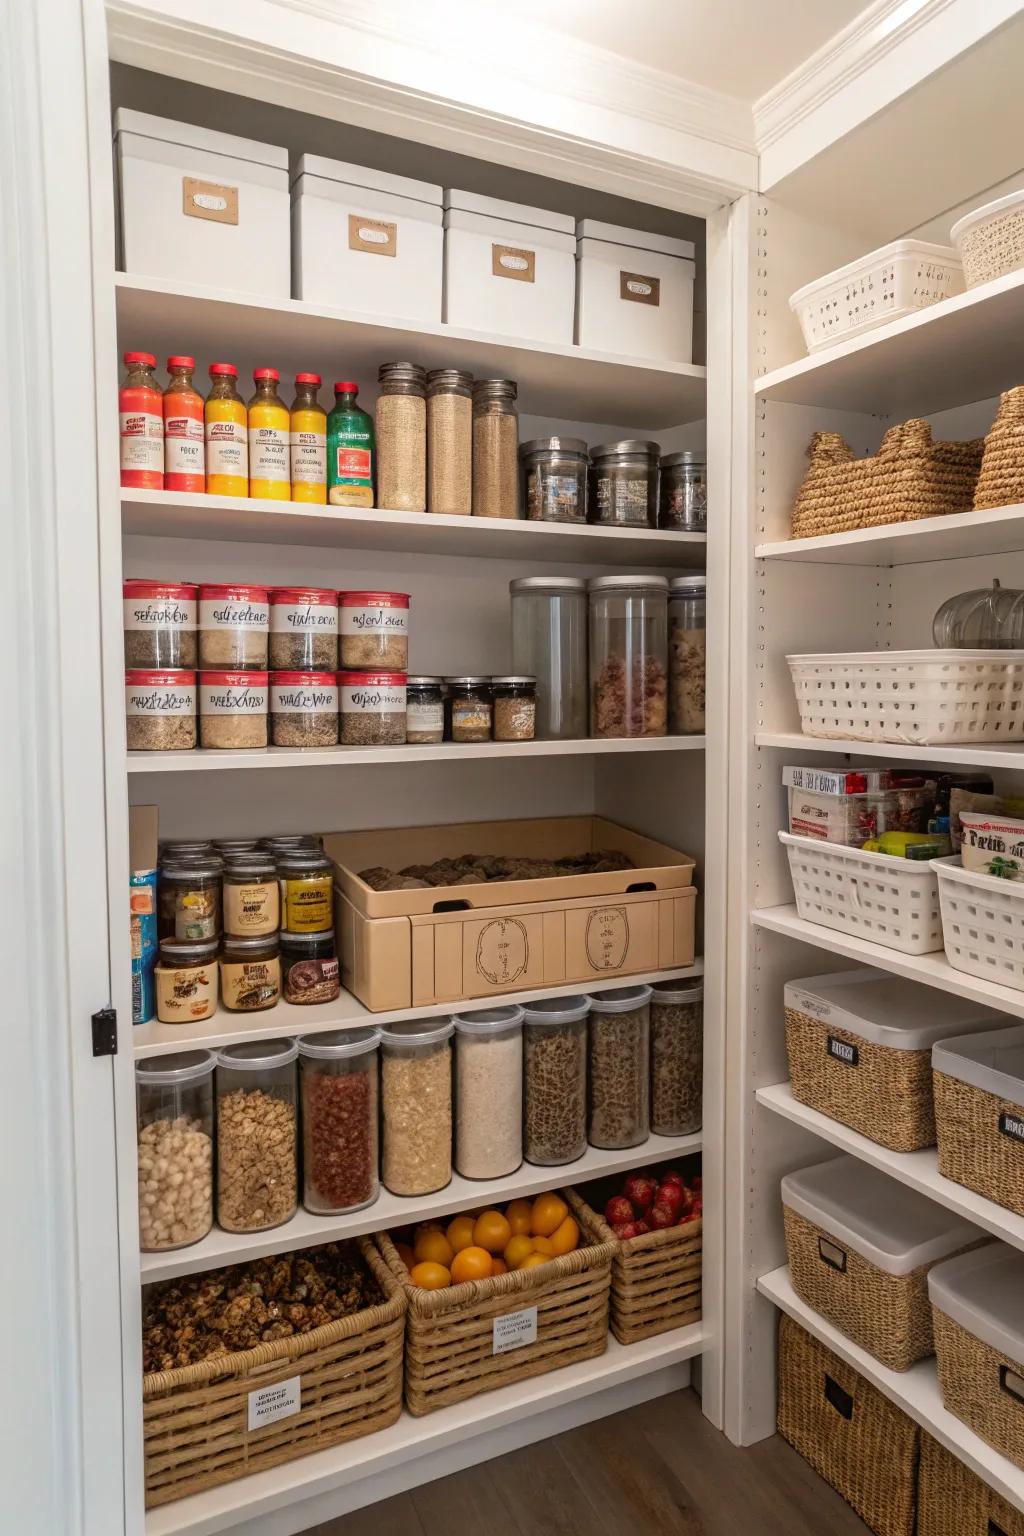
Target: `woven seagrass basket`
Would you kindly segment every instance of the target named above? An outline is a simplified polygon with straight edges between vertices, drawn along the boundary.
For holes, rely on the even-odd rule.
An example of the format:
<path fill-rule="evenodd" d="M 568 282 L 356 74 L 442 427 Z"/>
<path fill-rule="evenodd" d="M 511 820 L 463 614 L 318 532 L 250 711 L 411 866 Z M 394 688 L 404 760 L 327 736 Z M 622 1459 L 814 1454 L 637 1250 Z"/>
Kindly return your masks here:
<path fill-rule="evenodd" d="M 405 1296 L 368 1238 L 354 1239 L 385 1300 L 380 1303 L 308 1333 L 193 1365 L 143 1376 L 143 1417 L 146 1507 L 154 1507 L 373 1432 L 394 1423 L 400 1416 Z M 298 1377 L 298 1411 L 256 1429 L 250 1428 L 251 1395 Z"/>
<path fill-rule="evenodd" d="M 870 1383 L 787 1316 L 780 1317 L 778 1380 L 778 1431 L 855 1510 L 877 1536 L 914 1536 L 917 1470 L 920 1434 L 918 1427 Z"/>
<path fill-rule="evenodd" d="M 926 1433 L 922 1433 L 918 1499 L 918 1519 L 917 1536 L 1024 1536 L 1024 1514 L 1007 1503 L 960 1461 Z"/>
<path fill-rule="evenodd" d="M 917 419 L 889 428 L 876 456 L 858 459 L 839 433 L 814 432 L 808 450 L 809 466 L 792 512 L 792 538 L 805 538 L 965 511 L 971 509 L 982 456 L 983 441 L 934 442 L 927 421 Z"/>
<path fill-rule="evenodd" d="M 939 1170 L 942 1175 L 984 1196 L 1019 1215 L 1024 1215 L 1024 1141 L 1003 1133 L 999 1124 L 1005 1115 L 1011 1123 L 1024 1121 L 1024 1112 L 1020 1106 L 939 1071 L 933 1071 L 933 1082 L 937 1129 Z"/>
<path fill-rule="evenodd" d="M 569 1190 L 565 1194 L 578 1221 L 596 1229 L 605 1240 L 616 1244 L 611 1274 L 610 1328 L 618 1343 L 627 1345 L 700 1320 L 702 1301 L 702 1221 L 698 1219 L 687 1224 L 644 1234 L 628 1240 L 618 1240 L 602 1216 L 591 1208 L 579 1191 Z"/>
<path fill-rule="evenodd" d="M 1024 386 L 1018 386 L 1002 393 L 996 417 L 984 441 L 984 452 L 974 500 L 975 509 L 994 508 L 1024 502 Z"/>
<path fill-rule="evenodd" d="M 934 1337 L 943 1406 L 1018 1467 L 1024 1468 L 1024 1363 L 1011 1360 L 971 1333 L 933 1302 Z"/>

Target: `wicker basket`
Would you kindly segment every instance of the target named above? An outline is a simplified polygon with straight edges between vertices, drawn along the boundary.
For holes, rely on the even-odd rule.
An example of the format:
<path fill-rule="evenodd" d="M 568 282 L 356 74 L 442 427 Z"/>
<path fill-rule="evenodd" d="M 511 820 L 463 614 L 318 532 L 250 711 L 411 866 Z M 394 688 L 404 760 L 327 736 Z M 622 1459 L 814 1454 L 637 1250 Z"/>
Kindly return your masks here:
<path fill-rule="evenodd" d="M 354 1239 L 386 1299 L 381 1303 L 313 1331 L 217 1359 L 143 1377 L 143 1403 L 146 1507 L 154 1507 L 372 1432 L 396 1422 L 401 1411 L 402 1353 L 406 1301 L 401 1289 L 370 1242 L 362 1237 Z M 251 1429 L 250 1416 L 259 1405 L 252 1395 L 297 1377 L 299 1384 L 299 1411 Z"/>
<path fill-rule="evenodd" d="M 976 509 L 994 508 L 1024 502 L 1024 386 L 1018 386 L 1002 394 L 996 417 L 985 439 L 981 469 L 975 493 L 974 505 Z M 1024 209 L 1020 215 L 1024 223 Z"/>
<path fill-rule="evenodd" d="M 418 1416 L 520 1380 L 524 1380 L 603 1353 L 607 1346 L 610 1275 L 616 1243 L 604 1241 L 594 1226 L 581 1219 L 581 1247 L 534 1269 L 432 1291 L 415 1287 L 387 1232 L 375 1237 L 384 1258 L 405 1292 L 407 1303 L 405 1362 L 405 1401 L 410 1412 Z M 497 1351 L 496 1321 L 522 1314 L 522 1340 L 516 1338 L 516 1326 L 506 1323 L 505 1350 Z"/>
<path fill-rule="evenodd" d="M 941 1308 L 933 1303 L 934 1337 L 943 1406 L 1015 1465 L 1024 1468 L 1024 1362 L 1011 1360 L 948 1316 Z"/>
<path fill-rule="evenodd" d="M 937 1070 L 933 1074 L 938 1144 L 938 1167 L 941 1175 L 984 1196 L 1019 1215 L 1024 1216 L 1024 1141 L 1003 1131 L 1000 1124 L 1024 1122 L 1024 1112 L 1019 1105 Z"/>
<path fill-rule="evenodd" d="M 626 1345 L 699 1321 L 702 1314 L 702 1221 L 698 1219 L 683 1226 L 656 1231 L 626 1240 L 618 1240 L 602 1216 L 591 1208 L 579 1191 L 569 1190 L 565 1194 L 578 1221 L 615 1245 L 611 1276 L 610 1328 L 618 1343 Z"/>
<path fill-rule="evenodd" d="M 922 1432 L 920 1470 L 918 1489 L 918 1519 L 917 1536 L 1024 1536 L 1024 1513 L 1010 1506 L 968 1468 L 929 1435 Z"/>
<path fill-rule="evenodd" d="M 877 1536 L 914 1536 L 917 1469 L 920 1429 L 872 1385 L 784 1314 L 780 1319 L 778 1382 L 779 1393 L 777 1425 L 779 1432 L 856 1511 Z"/>

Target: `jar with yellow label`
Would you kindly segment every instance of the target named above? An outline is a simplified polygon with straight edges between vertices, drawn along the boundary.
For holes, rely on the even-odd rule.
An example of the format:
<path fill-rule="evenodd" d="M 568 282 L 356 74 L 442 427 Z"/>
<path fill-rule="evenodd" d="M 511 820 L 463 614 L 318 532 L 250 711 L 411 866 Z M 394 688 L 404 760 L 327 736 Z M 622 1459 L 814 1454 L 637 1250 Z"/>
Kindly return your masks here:
<path fill-rule="evenodd" d="M 223 1006 L 230 1011 L 248 1012 L 263 1011 L 276 1006 L 280 998 L 281 981 L 278 935 L 274 933 L 247 937 L 225 936 L 220 964 L 221 991 Z"/>
<path fill-rule="evenodd" d="M 325 932 L 333 928 L 333 863 L 326 855 L 314 849 L 297 849 L 278 858 L 277 867 L 280 884 L 281 910 L 281 928 L 291 933 Z"/>
<path fill-rule="evenodd" d="M 215 362 L 210 365 L 211 388 L 204 407 L 205 429 L 206 491 L 210 495 L 246 497 L 248 493 L 249 478 L 247 411 L 236 385 L 239 370 L 231 363 Z"/>
<path fill-rule="evenodd" d="M 265 854 L 253 853 L 238 855 L 227 863 L 224 874 L 223 897 L 223 919 L 226 933 L 237 936 L 258 935 L 276 933 L 280 925 L 280 892 L 274 860 Z"/>
<path fill-rule="evenodd" d="M 180 941 L 169 939 L 161 943 L 155 973 L 157 1016 L 160 1022 L 168 1024 L 185 1024 L 211 1017 L 216 1011 L 218 996 L 218 972 L 217 957 L 220 945 L 217 939 L 202 941 Z"/>

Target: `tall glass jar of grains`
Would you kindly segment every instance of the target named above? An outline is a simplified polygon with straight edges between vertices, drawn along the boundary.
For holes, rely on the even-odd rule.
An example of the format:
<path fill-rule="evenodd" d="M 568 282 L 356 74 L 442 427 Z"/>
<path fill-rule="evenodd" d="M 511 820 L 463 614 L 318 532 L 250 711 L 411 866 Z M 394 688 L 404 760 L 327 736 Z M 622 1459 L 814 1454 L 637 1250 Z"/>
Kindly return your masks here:
<path fill-rule="evenodd" d="M 653 737 L 666 735 L 668 682 L 667 661 L 668 578 L 659 576 L 607 576 L 589 581 L 590 615 L 589 658 L 591 698 L 590 733 L 595 737 Z"/>
<path fill-rule="evenodd" d="M 529 1162 L 543 1166 L 570 1163 L 585 1153 L 587 1138 L 587 1020 L 590 1003 L 585 995 L 533 1001 L 524 1007 L 524 1155 Z"/>
<path fill-rule="evenodd" d="M 673 578 L 670 588 L 669 607 L 669 728 L 673 734 L 699 734 L 705 732 L 706 666 L 706 577 L 704 572 Z"/>
<path fill-rule="evenodd" d="M 523 1008 L 511 1005 L 454 1016 L 456 1096 L 455 1167 L 462 1177 L 480 1179 L 503 1177 L 515 1171 L 522 1162 L 522 1099 L 523 1085 L 522 1032 Z"/>
<path fill-rule="evenodd" d="M 427 510 L 433 514 L 468 515 L 472 512 L 472 403 L 473 379 L 471 373 L 456 369 L 437 369 L 427 373 L 427 446 L 428 480 Z"/>
<path fill-rule="evenodd" d="M 410 362 L 396 362 L 380 366 L 378 375 L 380 391 L 375 410 L 375 426 L 377 473 L 377 506 L 388 510 L 420 512 L 426 511 L 426 430 L 425 369 Z"/>
<path fill-rule="evenodd" d="M 646 1141 L 649 1134 L 649 1024 L 651 988 L 645 984 L 613 989 L 590 998 L 588 1057 L 589 1065 L 588 1138 L 593 1147 L 612 1149 L 630 1147 Z"/>
<path fill-rule="evenodd" d="M 298 1196 L 298 1155 L 296 1073 L 297 1043 L 279 1039 L 244 1043 L 223 1049 L 217 1055 L 217 1216 L 220 1226 L 231 1232 L 260 1231 L 281 1225 L 296 1212 Z"/>
<path fill-rule="evenodd" d="M 310 1213 L 326 1215 L 361 1209 L 373 1203 L 378 1195 L 378 1031 L 372 1027 L 302 1037 L 298 1040 L 303 1134 L 304 1206 Z"/>
<path fill-rule="evenodd" d="M 140 1244 L 143 1251 L 171 1249 L 196 1243 L 210 1231 L 213 1221 L 213 1074 L 215 1059 L 210 1051 L 197 1050 L 139 1061 L 135 1070 L 136 1083 Z"/>
<path fill-rule="evenodd" d="M 700 1130 L 702 1121 L 703 981 L 676 980 L 656 983 L 652 989 L 651 1006 L 651 1130 L 658 1135 L 688 1135 Z"/>
<path fill-rule="evenodd" d="M 512 642 L 512 664 L 515 672 L 536 677 L 536 734 L 537 739 L 561 740 L 587 737 L 588 725 L 587 679 L 587 604 L 586 581 L 580 577 L 520 577 L 510 582 Z"/>
<path fill-rule="evenodd" d="M 381 1030 L 382 1120 L 383 1133 L 382 1174 L 384 1184 L 393 1194 L 407 1196 L 428 1194 L 444 1188 L 451 1180 L 452 1103 L 451 1042 L 454 1027 L 449 1020 L 425 1020 L 391 1025 Z"/>
<path fill-rule="evenodd" d="M 475 516 L 516 519 L 519 515 L 517 386 L 514 381 L 503 379 L 476 380 L 473 389 L 473 434 L 472 511 Z"/>

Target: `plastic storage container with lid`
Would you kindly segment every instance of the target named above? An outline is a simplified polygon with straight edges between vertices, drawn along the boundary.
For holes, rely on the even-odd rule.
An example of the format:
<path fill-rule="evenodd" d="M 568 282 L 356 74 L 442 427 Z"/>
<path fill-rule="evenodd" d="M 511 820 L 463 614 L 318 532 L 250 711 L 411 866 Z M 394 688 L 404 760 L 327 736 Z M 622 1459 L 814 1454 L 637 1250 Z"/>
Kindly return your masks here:
<path fill-rule="evenodd" d="M 936 1042 L 968 1030 L 991 1030 L 995 1016 L 977 1004 L 870 967 L 791 980 L 784 988 L 786 1044 L 792 1094 L 799 1101 L 896 1152 L 909 1152 L 934 1145 L 936 1137 L 932 1079 L 932 1047 Z"/>
<path fill-rule="evenodd" d="M 706 722 L 706 575 L 700 573 L 673 578 L 670 584 L 668 616 L 669 643 L 669 729 L 672 734 L 703 734 Z"/>
<path fill-rule="evenodd" d="M 940 1174 L 1019 1214 L 1024 1216 L 1024 1024 L 961 1037 L 946 1038 L 932 1047 L 932 1064 Z"/>
<path fill-rule="evenodd" d="M 376 505 L 389 510 L 421 512 L 426 511 L 426 431 L 425 370 L 417 364 L 402 361 L 381 365 L 378 371 L 379 393 L 375 408 L 375 425 L 377 486 Z"/>
<path fill-rule="evenodd" d="M 588 519 L 591 523 L 625 527 L 657 528 L 660 446 L 656 441 L 624 439 L 591 447 L 588 500 Z"/>
<path fill-rule="evenodd" d="M 454 1016 L 455 1040 L 455 1168 L 462 1177 L 476 1179 L 499 1178 L 513 1173 L 522 1163 L 522 1117 L 523 1085 L 522 1006 L 510 1006 L 477 1010 Z"/>
<path fill-rule="evenodd" d="M 217 1218 L 221 1228 L 235 1232 L 259 1231 L 275 1227 L 292 1218 L 298 1203 L 298 1164 L 296 1062 L 299 1046 L 292 1040 L 251 1041 L 224 1048 L 217 1055 Z"/>
<path fill-rule="evenodd" d="M 340 656 L 342 668 L 356 670 L 378 670 L 402 672 L 407 671 L 410 615 L 410 599 L 407 593 L 363 590 L 339 592 L 341 641 Z"/>
<path fill-rule="evenodd" d="M 543 740 L 583 739 L 588 733 L 587 627 L 588 617 L 586 582 L 582 577 L 519 577 L 510 582 L 512 633 L 512 664 L 516 671 L 537 678 L 536 737 Z"/>
<path fill-rule="evenodd" d="M 703 982 L 699 979 L 692 980 L 678 979 L 653 984 L 650 1007 L 651 1055 L 651 1129 L 654 1134 L 669 1136 L 693 1134 L 702 1127 L 703 1056 Z"/>
<path fill-rule="evenodd" d="M 451 326 L 569 345 L 573 340 L 576 242 L 574 217 L 459 190 L 444 190 L 445 265 L 444 320 Z"/>
<path fill-rule="evenodd" d="M 158 958 L 154 971 L 157 1017 L 161 1023 L 177 1025 L 209 1018 L 215 1013 L 218 999 L 218 971 L 219 937 L 205 940 L 185 940 L 165 939 L 160 945 Z"/>
<path fill-rule="evenodd" d="M 576 341 L 578 345 L 600 351 L 689 363 L 692 359 L 693 303 L 695 245 L 689 240 L 634 230 L 584 218 L 577 223 Z"/>
<path fill-rule="evenodd" d="M 340 717 L 340 735 L 342 744 L 356 746 L 402 745 L 406 742 L 407 719 L 407 698 L 406 673 L 397 671 L 343 671 L 338 674 Z"/>
<path fill-rule="evenodd" d="M 933 1352 L 932 1324 L 925 1277 L 932 1265 L 963 1251 L 981 1238 L 979 1230 L 936 1203 L 853 1156 L 843 1156 L 785 1176 L 781 1184 L 787 1254 L 793 1286 L 803 1301 L 891 1370 L 904 1371 Z"/>
<path fill-rule="evenodd" d="M 515 519 L 520 516 L 518 469 L 518 415 L 516 406 L 517 386 L 513 379 L 476 379 L 473 388 L 472 414 L 472 512 L 474 516 Z"/>
<path fill-rule="evenodd" d="M 272 670 L 300 671 L 336 671 L 338 666 L 338 594 L 336 590 L 308 587 L 277 587 L 269 591 L 269 665 Z"/>
<path fill-rule="evenodd" d="M 335 672 L 281 671 L 270 674 L 269 686 L 269 710 L 272 740 L 275 746 L 306 748 L 337 746 L 339 735 L 339 701 L 337 677 Z"/>
<path fill-rule="evenodd" d="M 194 668 L 197 661 L 197 611 L 198 589 L 194 584 L 128 579 L 122 583 L 125 667 L 167 669 Z"/>
<path fill-rule="evenodd" d="M 668 579 L 660 576 L 605 576 L 589 580 L 589 615 L 590 734 L 595 737 L 665 736 L 667 725 L 668 681 L 667 667 Z"/>
<path fill-rule="evenodd" d="M 197 1242 L 210 1231 L 213 1221 L 213 1073 L 216 1059 L 210 1051 L 196 1050 L 174 1055 L 142 1059 L 135 1067 L 136 1094 L 140 1244 L 143 1252 L 178 1248 Z"/>
<path fill-rule="evenodd" d="M 647 1140 L 649 1133 L 649 1041 L 651 988 L 646 985 L 625 986 L 589 996 L 588 1043 L 588 1140 L 594 1147 L 611 1149 L 635 1146 Z"/>
<path fill-rule="evenodd" d="M 126 747 L 130 751 L 194 750 L 197 740 L 197 696 L 195 671 L 182 669 L 133 669 L 125 671 Z"/>
<path fill-rule="evenodd" d="M 584 1154 L 587 1142 L 587 1018 L 590 1008 L 590 999 L 583 995 L 536 1000 L 523 1006 L 524 1071 L 524 1154 L 528 1162 L 545 1167 L 572 1162 Z"/>
<path fill-rule="evenodd" d="M 267 747 L 268 741 L 269 674 L 264 671 L 210 671 L 199 673 L 200 744 L 205 749 L 253 749 Z"/>
<path fill-rule="evenodd" d="M 373 1203 L 378 1197 L 378 1030 L 372 1027 L 305 1036 L 298 1039 L 302 1124 L 304 1207 L 314 1214 L 334 1214 L 361 1209 Z"/>
<path fill-rule="evenodd" d="M 587 520 L 587 483 L 589 460 L 587 443 L 583 439 L 553 436 L 524 441 L 519 448 L 523 506 L 526 519 L 584 524 Z"/>
<path fill-rule="evenodd" d="M 245 584 L 207 584 L 199 587 L 199 658 L 201 667 L 238 670 L 250 668 L 260 670 L 267 668 L 270 618 L 269 590 L 264 586 Z"/>
<path fill-rule="evenodd" d="M 452 1177 L 452 1088 L 451 1039 L 455 1027 L 450 1021 L 437 1019 L 395 1024 L 381 1029 L 382 1176 L 385 1186 L 395 1195 L 423 1195 L 443 1189 Z"/>
<path fill-rule="evenodd" d="M 704 451 L 687 450 L 663 456 L 660 461 L 660 475 L 658 525 L 660 529 L 699 533 L 707 532 L 707 516 L 706 455 Z"/>

